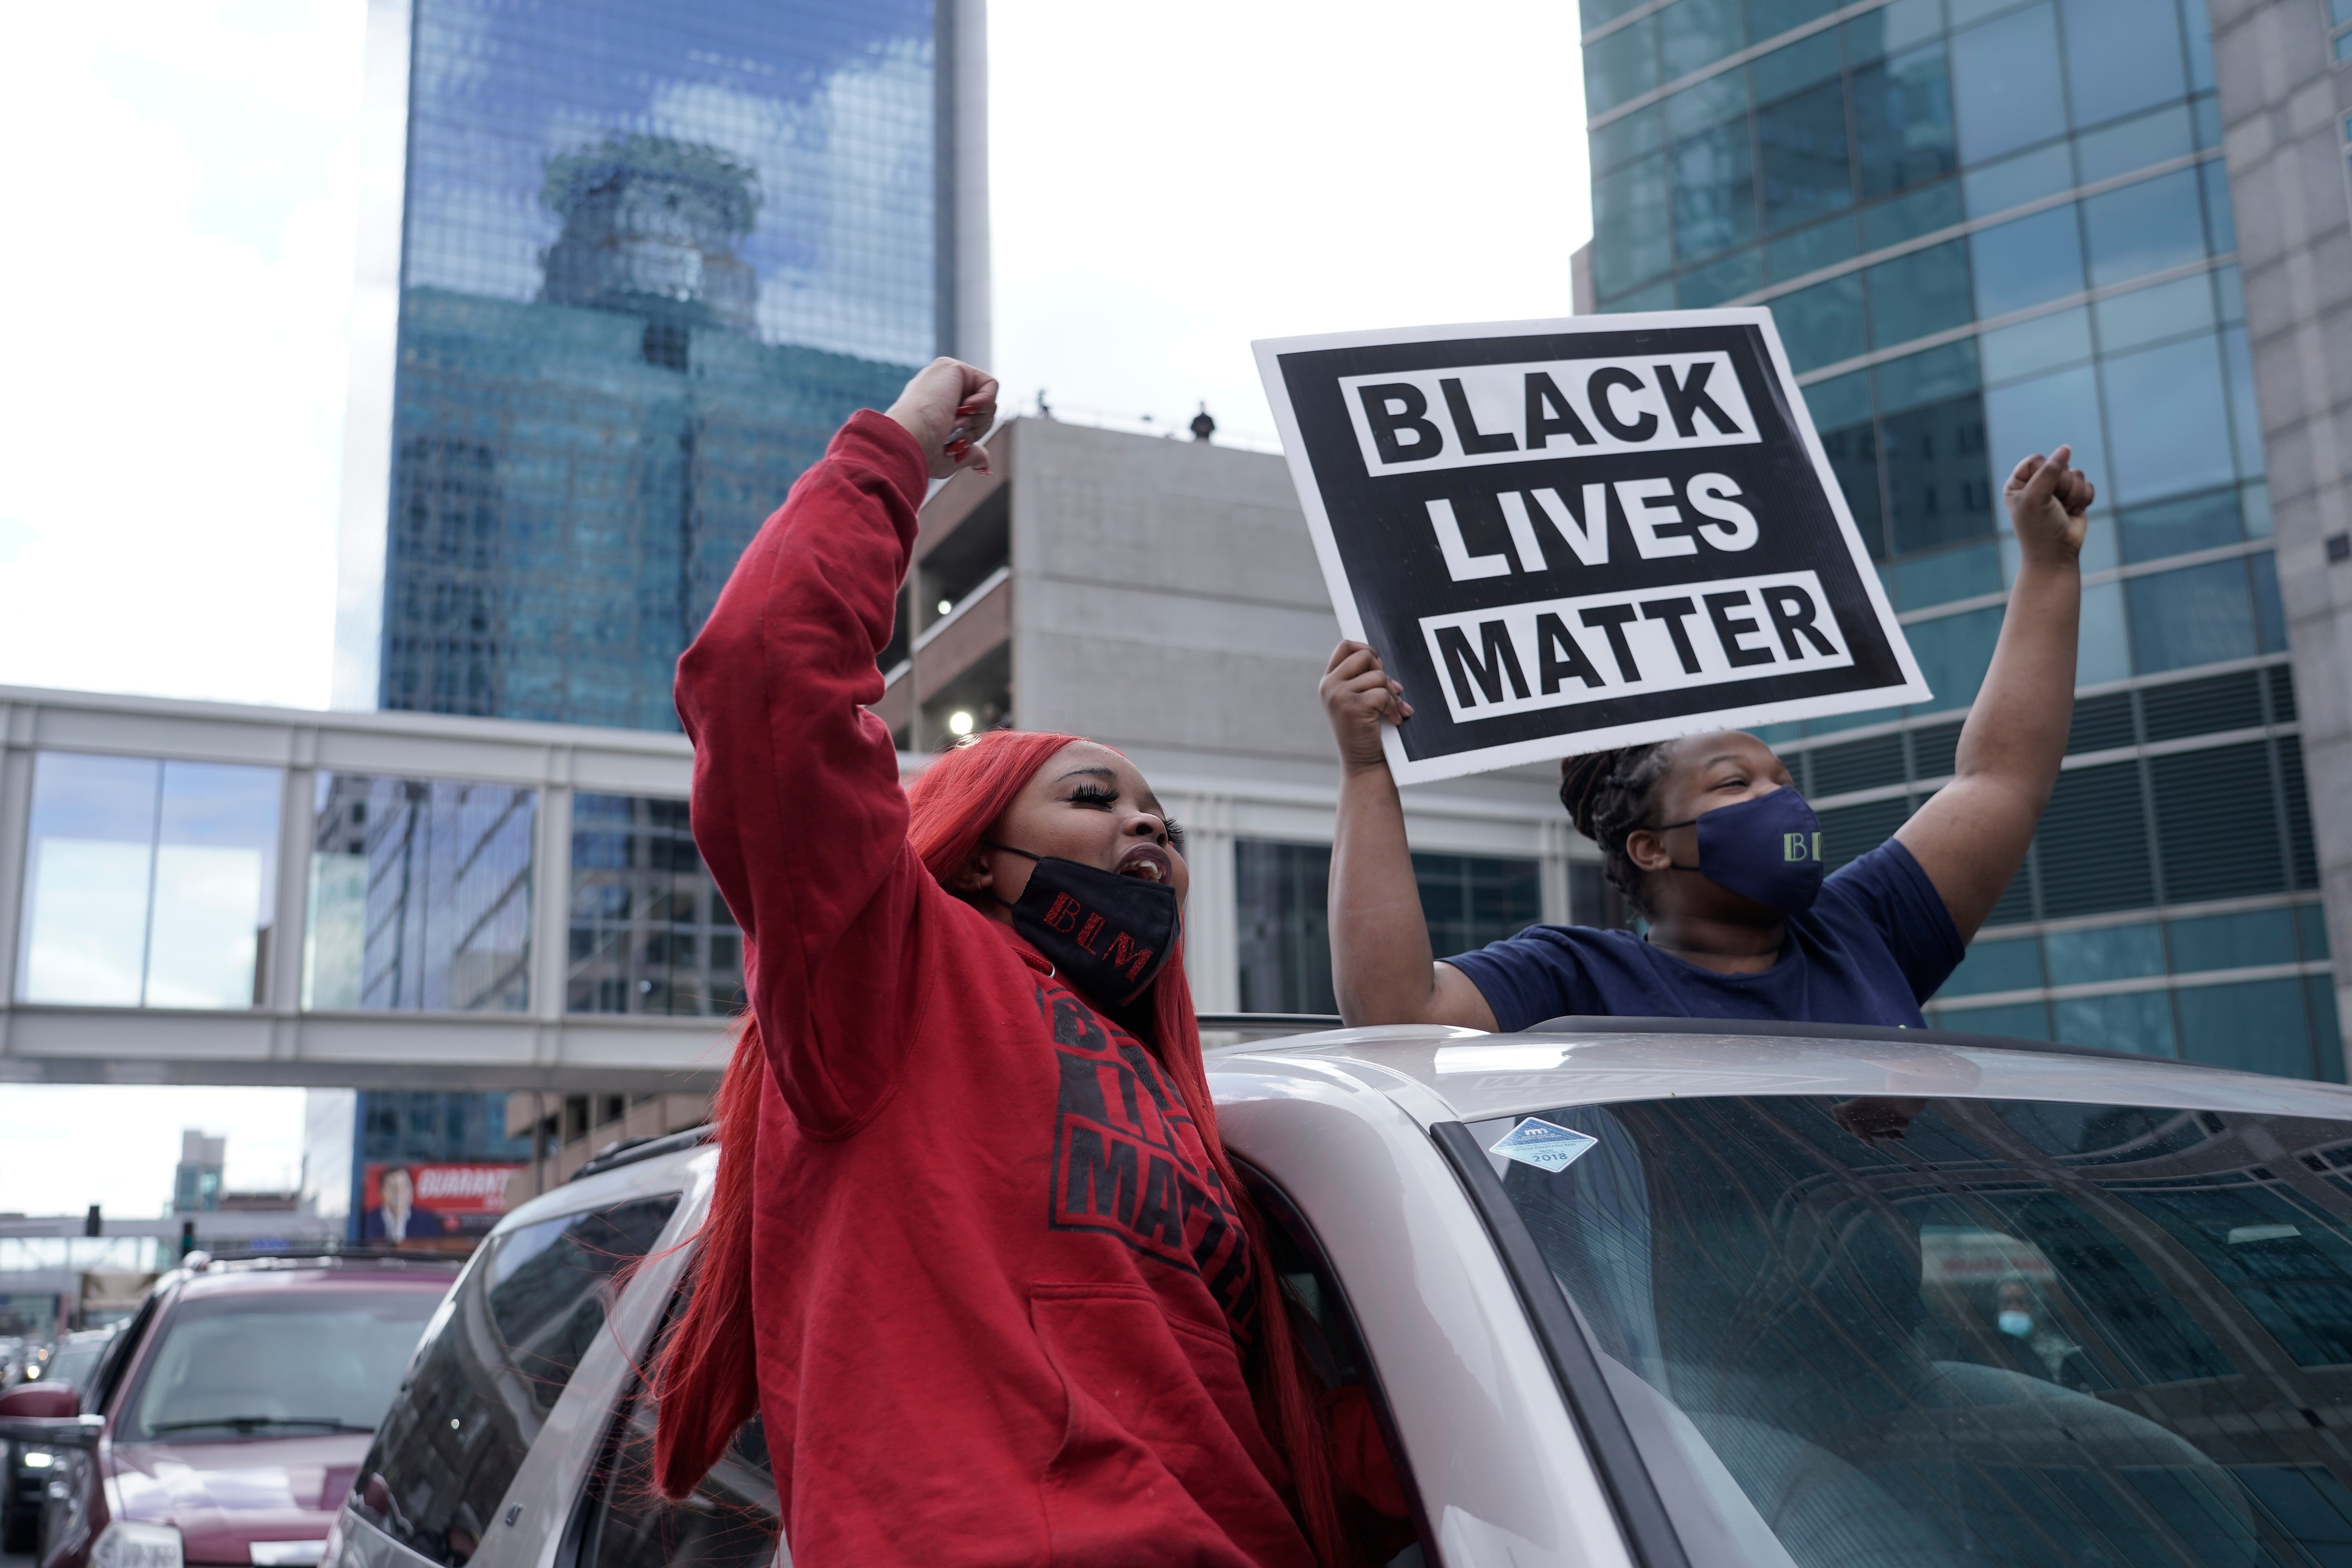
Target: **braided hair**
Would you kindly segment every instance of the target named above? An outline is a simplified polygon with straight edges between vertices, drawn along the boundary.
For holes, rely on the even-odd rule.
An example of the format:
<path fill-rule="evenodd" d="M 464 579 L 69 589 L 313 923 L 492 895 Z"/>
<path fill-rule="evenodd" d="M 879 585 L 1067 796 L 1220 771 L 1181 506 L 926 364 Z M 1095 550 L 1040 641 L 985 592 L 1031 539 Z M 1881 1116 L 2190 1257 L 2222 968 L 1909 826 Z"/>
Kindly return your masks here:
<path fill-rule="evenodd" d="M 1559 796 L 1578 831 L 1600 846 L 1605 876 L 1639 912 L 1649 914 L 1645 873 L 1631 860 L 1625 847 L 1631 833 L 1647 825 L 1652 809 L 1651 793 L 1670 766 L 1672 742 L 1656 742 L 1569 757 L 1561 761 Z"/>

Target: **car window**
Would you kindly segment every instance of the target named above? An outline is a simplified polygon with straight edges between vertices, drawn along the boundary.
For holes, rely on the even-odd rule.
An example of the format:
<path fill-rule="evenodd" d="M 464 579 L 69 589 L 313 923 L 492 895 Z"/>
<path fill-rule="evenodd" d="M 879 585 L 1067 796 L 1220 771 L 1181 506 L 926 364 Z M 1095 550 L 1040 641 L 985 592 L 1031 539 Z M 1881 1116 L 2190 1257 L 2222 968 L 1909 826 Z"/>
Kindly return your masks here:
<path fill-rule="evenodd" d="M 117 1442 L 206 1442 L 336 1431 L 373 1432 L 397 1388 L 403 1370 L 439 1299 L 430 1289 L 336 1287 L 302 1290 L 272 1289 L 184 1299 L 165 1319 L 111 1435 Z"/>
<path fill-rule="evenodd" d="M 595 1493 L 589 1499 L 576 1561 L 580 1568 L 763 1568 L 772 1561 L 788 1567 L 790 1555 L 781 1549 L 779 1503 L 761 1423 L 755 1415 L 689 1499 L 675 1504 L 658 1496 L 652 1479 L 654 1410 L 638 1383 L 616 1425 L 608 1463 L 599 1467 Z"/>
<path fill-rule="evenodd" d="M 468 1562 L 549 1412 L 603 1326 L 621 1272 L 647 1253 L 678 1201 L 674 1194 L 551 1219 L 495 1237 L 483 1247 L 434 1321 L 362 1470 L 352 1503 L 362 1515 L 413 1551 L 452 1568 Z"/>
<path fill-rule="evenodd" d="M 44 1384 L 82 1389 L 88 1383 L 106 1347 L 103 1342 L 83 1345 L 68 1345 L 56 1352 L 43 1369 L 41 1381 Z"/>
<path fill-rule="evenodd" d="M 1299 1343 L 1325 1394 L 1325 1414 L 1338 1469 L 1341 1521 L 1362 1562 L 1411 1568 L 1423 1564 L 1412 1487 L 1386 1405 L 1344 1290 L 1318 1239 L 1289 1198 L 1254 1167 L 1236 1162 L 1252 1198 L 1266 1223 L 1267 1242 Z"/>
<path fill-rule="evenodd" d="M 2009 1564 L 2296 1564 L 2337 1562 L 2352 1544 L 2352 1448 L 2345 1441 L 2352 1353 L 2352 1123 L 2207 1111 L 1964 1100 L 1790 1099 L 1688 1099 L 1560 1110 L 1470 1129 L 1595 1350 L 1631 1434 L 1694 1563 L 1795 1563 L 1802 1568 L 2008 1568 Z"/>
<path fill-rule="evenodd" d="M 151 1292 L 130 1321 L 119 1327 L 107 1342 L 91 1386 L 82 1400 L 85 1409 L 100 1410 L 110 1408 L 115 1393 L 157 1314 L 163 1295 L 159 1292 Z"/>

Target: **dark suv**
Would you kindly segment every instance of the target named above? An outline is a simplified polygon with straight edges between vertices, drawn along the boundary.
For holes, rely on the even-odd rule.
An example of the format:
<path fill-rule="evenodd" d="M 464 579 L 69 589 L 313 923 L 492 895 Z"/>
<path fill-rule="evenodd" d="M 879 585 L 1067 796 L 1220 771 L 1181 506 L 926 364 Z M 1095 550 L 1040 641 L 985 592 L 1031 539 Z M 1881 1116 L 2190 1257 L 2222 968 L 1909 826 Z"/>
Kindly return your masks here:
<path fill-rule="evenodd" d="M 279 1257 L 205 1263 L 165 1274 L 78 1391 L 31 1384 L 0 1395 L 0 1416 L 48 1417 L 62 1429 L 47 1491 L 40 1554 L 45 1568 L 291 1568 L 318 1563 L 326 1535 L 422 1331 L 458 1273 L 457 1262 L 429 1258 Z"/>
<path fill-rule="evenodd" d="M 48 1486 L 56 1474 L 59 1455 L 53 1449 L 21 1442 L 7 1445 L 5 1516 L 0 1516 L 0 1550 L 12 1554 L 32 1554 L 38 1551 L 39 1526 Z M 79 1389 L 90 1382 L 116 1332 L 112 1328 L 66 1334 L 61 1338 L 39 1369 L 38 1385 L 44 1388 Z"/>

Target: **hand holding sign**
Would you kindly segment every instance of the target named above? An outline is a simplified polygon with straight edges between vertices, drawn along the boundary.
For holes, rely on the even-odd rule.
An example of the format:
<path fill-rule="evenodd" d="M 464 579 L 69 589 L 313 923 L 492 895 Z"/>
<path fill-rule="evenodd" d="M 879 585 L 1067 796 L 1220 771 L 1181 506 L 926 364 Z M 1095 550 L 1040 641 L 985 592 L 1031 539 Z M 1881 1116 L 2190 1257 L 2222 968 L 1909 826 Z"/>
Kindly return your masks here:
<path fill-rule="evenodd" d="M 1348 751 L 1379 734 L 1391 772 L 1407 783 L 1692 732 L 1882 707 L 1927 696 L 1790 377 L 1768 310 L 1749 309 L 1349 334 L 1258 343 L 1260 363 L 1344 634 L 1379 657 L 1342 651 L 1325 678 L 1325 700 Z M 1380 724 L 1401 686 L 1423 698 L 1423 719 L 1404 730 Z"/>
<path fill-rule="evenodd" d="M 1360 642 L 1342 641 L 1334 652 L 1320 684 L 1320 694 L 1334 729 L 1344 767 L 1380 766 L 1383 761 L 1383 728 L 1409 721 L 1413 708 L 1403 700 L 1402 684 L 1390 678 L 1377 653 Z"/>

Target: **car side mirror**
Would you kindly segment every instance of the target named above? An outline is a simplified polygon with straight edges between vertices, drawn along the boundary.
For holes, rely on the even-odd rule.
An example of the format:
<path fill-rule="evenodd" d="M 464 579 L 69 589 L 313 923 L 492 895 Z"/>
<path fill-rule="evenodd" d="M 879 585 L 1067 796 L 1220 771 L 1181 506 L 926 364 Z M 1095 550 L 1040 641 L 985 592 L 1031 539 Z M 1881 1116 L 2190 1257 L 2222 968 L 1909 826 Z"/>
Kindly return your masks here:
<path fill-rule="evenodd" d="M 26 1384 L 0 1394 L 0 1418 L 63 1418 L 78 1416 L 80 1412 L 80 1397 L 70 1386 L 44 1384 Z"/>
<path fill-rule="evenodd" d="M 0 1440 L 31 1446 L 56 1448 L 95 1448 L 105 1427 L 104 1416 L 92 1414 L 69 1416 L 28 1416 L 0 1415 Z"/>

